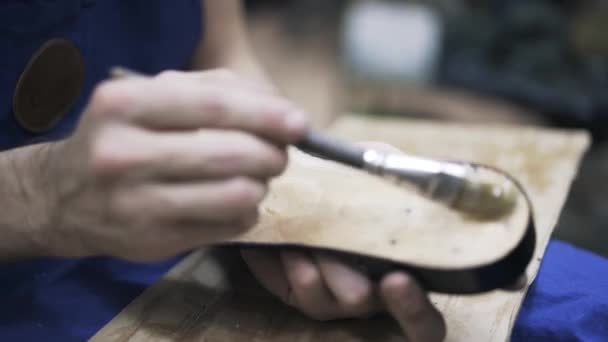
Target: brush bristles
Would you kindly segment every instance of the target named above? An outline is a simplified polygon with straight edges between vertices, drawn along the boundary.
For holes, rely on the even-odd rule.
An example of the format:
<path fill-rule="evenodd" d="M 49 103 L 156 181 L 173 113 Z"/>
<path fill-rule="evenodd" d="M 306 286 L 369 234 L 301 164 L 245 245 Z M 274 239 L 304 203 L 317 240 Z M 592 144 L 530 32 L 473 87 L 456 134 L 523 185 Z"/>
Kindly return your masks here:
<path fill-rule="evenodd" d="M 486 180 L 477 179 L 473 178 L 466 181 L 460 194 L 453 205 L 455 209 L 465 213 L 475 219 L 484 220 L 494 220 L 499 219 L 511 214 L 515 209 L 519 196 L 519 192 L 512 182 L 505 180 L 497 183 Z"/>

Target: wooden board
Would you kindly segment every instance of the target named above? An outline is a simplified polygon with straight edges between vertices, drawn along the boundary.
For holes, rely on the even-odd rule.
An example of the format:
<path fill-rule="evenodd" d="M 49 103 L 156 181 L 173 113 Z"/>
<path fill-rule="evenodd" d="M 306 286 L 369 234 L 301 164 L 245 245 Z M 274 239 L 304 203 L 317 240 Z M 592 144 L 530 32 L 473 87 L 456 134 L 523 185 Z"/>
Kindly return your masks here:
<path fill-rule="evenodd" d="M 282 305 L 259 287 L 229 250 L 215 251 L 202 250 L 192 254 L 130 305 L 95 336 L 92 341 L 237 341 L 241 340 L 262 341 L 401 341 L 399 330 L 389 318 L 320 323 L 309 320 L 293 310 Z M 473 126 L 414 121 L 372 120 L 351 117 L 339 120 L 331 130 L 337 135 L 352 140 L 372 140 L 388 142 L 407 152 L 435 157 L 464 159 L 492 165 L 506 170 L 524 184 L 535 206 L 538 240 L 535 258 L 528 270 L 529 282 L 534 279 L 547 243 L 557 220 L 582 155 L 588 146 L 589 138 L 584 132 L 554 131 L 515 127 Z M 432 295 L 432 299 L 445 316 L 448 324 L 448 341 L 503 341 L 507 339 L 525 293 L 525 289 L 518 292 L 506 292 L 498 291 L 478 296 L 446 296 Z"/>

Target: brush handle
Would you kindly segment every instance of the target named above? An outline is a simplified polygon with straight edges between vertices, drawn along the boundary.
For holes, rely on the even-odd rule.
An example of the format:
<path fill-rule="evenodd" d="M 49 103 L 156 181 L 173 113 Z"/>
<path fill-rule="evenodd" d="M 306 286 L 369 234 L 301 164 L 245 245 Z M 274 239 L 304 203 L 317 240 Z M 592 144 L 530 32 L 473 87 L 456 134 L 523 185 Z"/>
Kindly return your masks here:
<path fill-rule="evenodd" d="M 298 148 L 303 151 L 316 156 L 338 162 L 355 168 L 362 169 L 364 168 L 365 164 L 363 156 L 365 152 L 364 149 L 339 141 L 316 130 L 310 129 L 302 140 L 294 145 Z"/>

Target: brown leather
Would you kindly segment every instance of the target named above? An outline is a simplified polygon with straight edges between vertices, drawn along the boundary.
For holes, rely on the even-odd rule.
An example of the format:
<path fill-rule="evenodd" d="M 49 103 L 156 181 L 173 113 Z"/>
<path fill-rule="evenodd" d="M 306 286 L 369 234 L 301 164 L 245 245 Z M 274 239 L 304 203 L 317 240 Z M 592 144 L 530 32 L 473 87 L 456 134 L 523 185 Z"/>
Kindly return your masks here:
<path fill-rule="evenodd" d="M 44 133 L 53 128 L 72 107 L 80 95 L 84 79 L 84 63 L 79 49 L 70 41 L 63 39 L 53 39 L 46 42 L 34 55 L 26 67 L 17 84 L 13 101 L 13 110 L 16 119 L 22 127 L 33 133 Z"/>

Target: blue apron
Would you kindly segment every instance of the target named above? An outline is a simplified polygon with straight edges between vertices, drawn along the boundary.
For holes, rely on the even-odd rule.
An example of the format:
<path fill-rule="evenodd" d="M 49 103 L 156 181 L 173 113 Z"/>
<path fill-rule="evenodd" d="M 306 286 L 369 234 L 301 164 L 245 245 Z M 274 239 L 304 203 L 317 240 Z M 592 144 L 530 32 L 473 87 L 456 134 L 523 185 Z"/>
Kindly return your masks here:
<path fill-rule="evenodd" d="M 109 68 L 114 65 L 122 65 L 147 73 L 154 73 L 167 69 L 187 69 L 201 34 L 201 12 L 199 0 L 3 0 L 0 4 L 0 151 L 36 142 L 64 138 L 72 132 L 94 86 L 106 77 Z M 181 257 L 157 263 L 131 263 L 109 258 L 64 259 L 44 258 L 0 266 L 0 341 L 84 341 L 94 334 L 147 287 L 170 269 Z M 608 341 L 608 261 L 555 240 L 550 245 L 536 282 L 530 291 L 515 325 L 513 341 Z M 16 84 L 28 61 L 38 48 L 51 38 L 67 38 L 80 49 L 85 65 L 85 76 L 83 90 L 75 105 L 52 130 L 44 134 L 34 134 L 20 127 L 12 112 L 12 101 Z"/>

